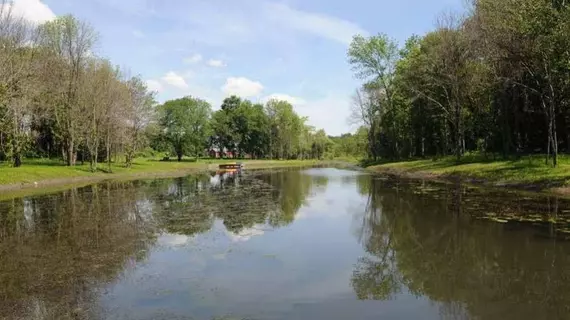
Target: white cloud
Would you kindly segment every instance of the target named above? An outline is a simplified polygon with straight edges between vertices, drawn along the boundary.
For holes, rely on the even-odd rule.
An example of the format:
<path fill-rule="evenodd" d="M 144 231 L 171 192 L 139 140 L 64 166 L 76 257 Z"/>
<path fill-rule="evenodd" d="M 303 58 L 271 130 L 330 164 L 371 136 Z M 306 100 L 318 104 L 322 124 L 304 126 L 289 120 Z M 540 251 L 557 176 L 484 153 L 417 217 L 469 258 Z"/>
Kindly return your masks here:
<path fill-rule="evenodd" d="M 39 0 L 12 0 L 14 1 L 8 1 L 7 8 L 9 9 L 3 12 L 10 12 L 15 17 L 21 17 L 33 23 L 39 24 L 47 22 L 52 20 L 56 18 L 56 16 L 52 10 L 45 4 Z"/>
<path fill-rule="evenodd" d="M 221 67 L 225 67 L 227 65 L 221 60 L 213 59 L 209 59 L 211 60 L 208 60 L 207 64 L 212 67 L 217 67 L 217 68 Z"/>
<path fill-rule="evenodd" d="M 339 93 L 330 93 L 321 99 L 309 100 L 302 106 L 295 106 L 295 111 L 300 115 L 308 117 L 309 124 L 318 129 L 325 129 L 326 133 L 332 135 L 339 135 L 347 132 L 347 120 L 350 114 L 350 96 L 348 93 L 346 96 Z"/>
<path fill-rule="evenodd" d="M 130 2 L 139 3 L 139 7 L 144 7 L 146 2 L 148 16 L 157 17 L 175 23 L 175 27 L 161 32 L 160 37 L 161 41 L 170 43 L 172 47 L 183 44 L 193 47 L 203 44 L 218 47 L 233 47 L 237 44 L 249 44 L 289 48 L 299 42 L 299 35 L 305 34 L 320 37 L 344 44 L 349 44 L 354 34 L 369 34 L 355 23 L 336 17 L 315 12 L 309 12 L 297 9 L 286 4 L 265 0 L 237 1 L 221 1 L 225 4 L 220 6 L 220 1 L 174 1 L 177 5 L 152 5 L 153 1 L 127 0 L 118 1 L 108 0 L 98 0 L 112 2 Z M 127 4 L 120 4 L 126 8 Z"/>
<path fill-rule="evenodd" d="M 368 33 L 357 25 L 349 21 L 326 15 L 306 12 L 294 9 L 282 3 L 267 3 L 265 9 L 265 16 L 269 19 L 281 24 L 282 26 L 292 28 L 301 31 L 310 33 L 314 35 L 326 38 L 348 45 L 355 34 L 367 35 Z"/>
<path fill-rule="evenodd" d="M 234 242 L 245 242 L 256 236 L 260 236 L 264 234 L 264 230 L 262 229 L 265 225 L 255 225 L 251 228 L 248 228 L 244 229 L 237 233 L 232 232 L 228 232 L 228 235 L 230 239 Z"/>
<path fill-rule="evenodd" d="M 133 30 L 132 33 L 135 38 L 140 39 L 146 38 L 145 37 L 145 36 L 143 32 L 139 30 Z"/>
<path fill-rule="evenodd" d="M 167 84 L 180 89 L 187 89 L 188 85 L 183 77 L 172 71 L 171 71 L 161 78 L 161 80 Z"/>
<path fill-rule="evenodd" d="M 259 82 L 248 79 L 244 77 L 228 77 L 225 84 L 222 88 L 223 93 L 227 95 L 237 95 L 243 98 L 249 98 L 257 96 L 263 91 L 263 85 Z"/>
<path fill-rule="evenodd" d="M 201 62 L 203 58 L 202 57 L 200 54 L 194 54 L 184 59 L 183 62 L 186 64 L 195 64 Z"/>
<path fill-rule="evenodd" d="M 163 245 L 166 246 L 171 246 L 175 247 L 182 246 L 186 244 L 187 244 L 190 239 L 189 237 L 184 235 L 170 234 L 165 234 L 160 237 L 159 236 L 158 242 Z"/>
<path fill-rule="evenodd" d="M 292 104 L 293 105 L 302 105 L 306 104 L 306 100 L 303 99 L 299 97 L 289 96 L 291 95 L 275 93 L 263 98 L 262 101 L 264 103 L 274 99 L 277 100 L 286 101 Z"/>
<path fill-rule="evenodd" d="M 151 80 L 146 80 L 146 83 L 147 87 L 150 91 L 161 92 L 162 92 L 164 88 L 163 87 L 161 83 L 159 81 L 150 79 Z"/>

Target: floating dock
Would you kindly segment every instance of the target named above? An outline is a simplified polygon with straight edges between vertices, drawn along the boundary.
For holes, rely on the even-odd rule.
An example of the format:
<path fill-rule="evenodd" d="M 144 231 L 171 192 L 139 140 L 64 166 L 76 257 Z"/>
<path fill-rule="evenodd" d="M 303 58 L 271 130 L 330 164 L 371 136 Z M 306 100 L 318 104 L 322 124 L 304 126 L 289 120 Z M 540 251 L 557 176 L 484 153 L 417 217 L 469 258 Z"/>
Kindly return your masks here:
<path fill-rule="evenodd" d="M 240 171 L 244 169 L 244 164 L 240 162 L 235 162 L 237 163 L 232 163 L 220 164 L 219 167 L 219 171 L 230 172 Z"/>

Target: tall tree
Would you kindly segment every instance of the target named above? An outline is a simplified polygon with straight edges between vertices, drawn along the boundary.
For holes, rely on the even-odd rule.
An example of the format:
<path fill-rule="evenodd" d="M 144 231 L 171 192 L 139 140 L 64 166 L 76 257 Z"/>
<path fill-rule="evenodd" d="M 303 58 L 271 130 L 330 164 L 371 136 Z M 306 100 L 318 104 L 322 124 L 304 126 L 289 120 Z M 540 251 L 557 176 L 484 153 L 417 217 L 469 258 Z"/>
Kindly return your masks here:
<path fill-rule="evenodd" d="M 130 79 L 127 84 L 130 96 L 128 107 L 126 111 L 127 126 L 125 151 L 126 155 L 126 163 L 127 167 L 131 166 L 136 152 L 144 145 L 144 130 L 150 123 L 153 120 L 156 102 L 154 92 L 149 91 L 147 86 L 139 76 Z"/>
<path fill-rule="evenodd" d="M 86 76 L 79 91 L 78 100 L 84 108 L 81 113 L 85 118 L 85 123 L 82 134 L 89 153 L 91 171 L 96 171 L 99 154 L 99 148 L 101 144 L 101 139 L 104 133 L 104 127 L 107 118 L 106 109 L 106 104 L 114 75 L 112 67 L 108 62 L 103 60 L 91 59 L 88 63 L 85 70 Z"/>
<path fill-rule="evenodd" d="M 160 117 L 159 121 L 162 127 L 163 133 L 167 141 L 169 142 L 177 156 L 178 161 L 181 161 L 183 156 L 191 154 L 198 155 L 202 152 L 207 140 L 209 136 L 209 121 L 211 114 L 211 108 L 210 104 L 203 100 L 191 97 L 184 98 L 168 101 L 159 107 Z"/>
<path fill-rule="evenodd" d="M 348 52 L 348 60 L 357 78 L 366 81 L 364 86 L 367 97 L 362 97 L 362 92 L 357 93 L 356 104 L 372 110 L 365 112 L 365 113 L 374 115 L 374 121 L 369 121 L 371 145 L 377 145 L 379 132 L 377 132 L 378 127 L 377 123 L 382 115 L 396 107 L 395 98 L 394 82 L 393 79 L 399 52 L 396 42 L 384 34 L 378 34 L 367 38 L 360 35 L 355 36 L 350 45 Z M 395 136 L 391 137 L 393 152 L 395 154 L 399 153 L 399 145 Z M 372 157 L 377 158 L 377 147 L 374 147 Z M 393 120 L 391 123 L 393 130 L 396 124 Z"/>
<path fill-rule="evenodd" d="M 537 101 L 539 105 L 539 109 L 544 115 L 546 126 L 546 142 L 547 163 L 550 154 L 552 155 L 553 165 L 557 166 L 557 156 L 558 152 L 557 117 L 569 95 L 567 82 L 570 75 L 568 64 L 570 41 L 568 34 L 570 13 L 569 4 L 564 1 L 525 0 L 517 2 L 503 0 L 497 1 L 480 0 L 476 4 L 476 17 L 479 24 L 479 30 L 490 45 L 489 58 L 498 64 L 504 64 L 509 61 L 512 68 L 500 70 L 498 76 L 504 79 L 506 84 L 513 85 L 520 88 L 526 96 Z"/>
<path fill-rule="evenodd" d="M 270 145 L 272 158 L 273 157 L 284 159 L 291 158 L 298 156 L 297 150 L 299 145 L 299 137 L 303 130 L 306 119 L 300 117 L 294 112 L 293 107 L 288 101 L 272 100 L 266 104 L 266 113 L 268 114 L 270 129 Z"/>
<path fill-rule="evenodd" d="M 52 73 L 56 71 L 57 75 L 49 77 L 54 93 L 53 113 L 57 126 L 56 131 L 62 142 L 62 152 L 68 166 L 74 165 L 76 160 L 76 153 L 83 124 L 81 117 L 81 107 L 78 95 L 80 84 L 85 78 L 85 68 L 96 40 L 97 36 L 92 27 L 85 23 L 78 20 L 72 16 L 62 16 L 41 26 L 38 44 L 54 55 L 56 60 L 61 60 L 61 63 L 51 64 L 51 59 L 46 61 L 45 72 Z"/>
<path fill-rule="evenodd" d="M 1 0 L 0 5 L 0 133 L 0 147 L 4 148 L 4 153 L 11 159 L 14 167 L 20 167 L 22 155 L 31 139 L 29 134 L 33 112 L 32 103 L 37 94 L 35 79 L 33 76 L 36 71 L 35 51 L 27 45 L 36 40 L 36 32 L 34 27 L 28 24 L 21 18 L 14 16 L 11 7 L 6 0 Z"/>

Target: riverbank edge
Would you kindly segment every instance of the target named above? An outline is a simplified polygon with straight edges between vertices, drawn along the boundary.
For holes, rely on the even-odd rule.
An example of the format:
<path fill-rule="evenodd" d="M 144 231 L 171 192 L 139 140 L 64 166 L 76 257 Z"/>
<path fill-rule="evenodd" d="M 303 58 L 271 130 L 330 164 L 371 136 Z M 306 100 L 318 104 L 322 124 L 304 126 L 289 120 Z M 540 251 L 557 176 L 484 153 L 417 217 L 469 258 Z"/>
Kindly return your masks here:
<path fill-rule="evenodd" d="M 547 180 L 533 181 L 519 181 L 515 180 L 509 181 L 498 181 L 476 177 L 463 173 L 437 173 L 426 170 L 414 170 L 406 168 L 385 167 L 382 165 L 375 165 L 364 167 L 364 170 L 371 173 L 384 175 L 394 178 L 428 180 L 443 183 L 460 183 L 478 187 L 491 188 L 504 188 L 515 191 L 521 191 L 542 194 L 547 194 L 564 197 L 570 197 L 570 186 L 562 185 L 559 182 L 553 183 Z"/>
<path fill-rule="evenodd" d="M 0 200 L 36 194 L 47 193 L 54 190 L 63 190 L 75 187 L 79 187 L 99 183 L 106 181 L 126 181 L 152 179 L 162 179 L 183 177 L 194 174 L 209 173 L 218 171 L 218 164 L 205 164 L 199 167 L 177 168 L 156 171 L 109 173 L 96 173 L 92 176 L 81 176 L 50 179 L 38 179 L 38 181 L 7 184 L 0 184 Z M 356 167 L 355 165 L 346 162 L 330 160 L 315 161 L 311 160 L 306 162 L 295 161 L 290 163 L 286 161 L 281 162 L 269 161 L 244 161 L 245 169 L 256 170 L 273 170 L 293 168 L 332 166 L 339 167 Z"/>

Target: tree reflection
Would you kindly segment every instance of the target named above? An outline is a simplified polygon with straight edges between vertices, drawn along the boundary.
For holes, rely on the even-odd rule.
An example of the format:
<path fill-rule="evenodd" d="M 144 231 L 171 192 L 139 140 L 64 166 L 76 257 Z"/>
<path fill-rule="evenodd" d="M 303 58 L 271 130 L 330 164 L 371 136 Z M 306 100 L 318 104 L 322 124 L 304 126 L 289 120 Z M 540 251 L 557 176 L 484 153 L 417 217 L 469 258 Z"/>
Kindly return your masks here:
<path fill-rule="evenodd" d="M 188 235 L 192 235 L 208 231 L 212 226 L 215 219 L 220 219 L 228 231 L 237 233 L 261 224 L 268 224 L 274 227 L 285 226 L 293 222 L 298 211 L 303 205 L 306 199 L 316 187 L 326 187 L 327 180 L 320 177 L 312 177 L 297 171 L 283 171 L 246 174 L 232 173 L 210 176 L 195 176 L 177 179 L 161 188 L 157 188 L 159 195 L 156 202 L 156 217 L 167 232 Z"/>
<path fill-rule="evenodd" d="M 0 236 L 0 314 L 19 319 L 30 318 L 70 319 L 100 317 L 93 303 L 97 298 L 97 287 L 113 280 L 126 268 L 145 258 L 146 248 L 154 241 L 152 224 L 137 212 L 132 184 L 125 183 L 120 185 L 106 184 L 70 190 L 54 195 L 24 199 L 16 199 L 0 203 L 0 218 L 2 229 Z"/>
<path fill-rule="evenodd" d="M 364 175 L 358 178 L 361 194 L 363 191 L 368 193 L 368 197 L 362 222 L 358 232 L 358 237 L 360 242 L 369 254 L 369 256 L 360 258 L 353 272 L 351 283 L 359 299 L 365 299 L 388 300 L 396 293 L 400 292 L 401 288 L 400 281 L 400 276 L 397 270 L 395 262 L 395 254 L 393 246 L 393 237 L 392 226 L 383 213 L 384 209 L 382 206 L 382 195 L 376 190 L 378 185 L 374 183 L 370 177 Z"/>
<path fill-rule="evenodd" d="M 315 187 L 326 187 L 328 180 L 326 177 L 312 176 L 304 173 L 298 170 L 291 170 L 289 171 L 277 171 L 261 175 L 259 179 L 269 184 L 272 188 L 271 197 L 271 201 L 278 204 L 278 211 L 271 215 L 269 220 L 272 226 L 284 226 L 293 222 L 298 211 L 304 205 L 307 198 Z"/>
<path fill-rule="evenodd" d="M 178 178 L 173 181 L 169 180 L 163 180 L 167 183 L 161 188 L 154 189 L 158 194 L 155 204 L 155 217 L 166 232 L 187 235 L 192 235 L 210 230 L 214 221 L 214 211 L 212 207 L 212 200 L 207 191 L 210 186 L 209 176 L 197 175 L 182 178 Z"/>
<path fill-rule="evenodd" d="M 38 197 L 22 198 L 0 202 L 0 313 L 17 319 L 26 318 L 73 319 L 105 318 L 98 306 L 100 290 L 145 258 L 149 248 L 156 242 L 156 235 L 164 232 L 191 236 L 211 230 L 216 219 L 221 219 L 228 231 L 236 234 L 260 224 L 283 226 L 291 223 L 311 192 L 326 185 L 327 179 L 314 179 L 298 171 L 219 176 L 197 175 L 178 179 L 125 182 L 110 182 Z"/>
<path fill-rule="evenodd" d="M 476 219 L 480 214 L 517 209 L 519 214 L 528 214 L 551 210 L 553 201 L 545 198 L 524 198 L 514 195 L 504 195 L 500 198 L 486 192 L 467 189 L 458 185 L 435 186 L 418 183 L 362 179 L 361 190 L 369 190 L 369 201 L 359 232 L 363 244 L 370 256 L 360 259 L 353 274 L 352 283 L 359 299 L 387 299 L 404 286 L 411 292 L 441 303 L 442 317 L 453 319 L 473 318 L 490 319 L 567 319 L 570 309 L 570 293 L 565 280 L 570 277 L 570 243 L 555 238 L 542 239 L 542 225 L 534 226 L 519 223 L 495 224 Z M 556 208 L 562 205 L 557 200 Z"/>

